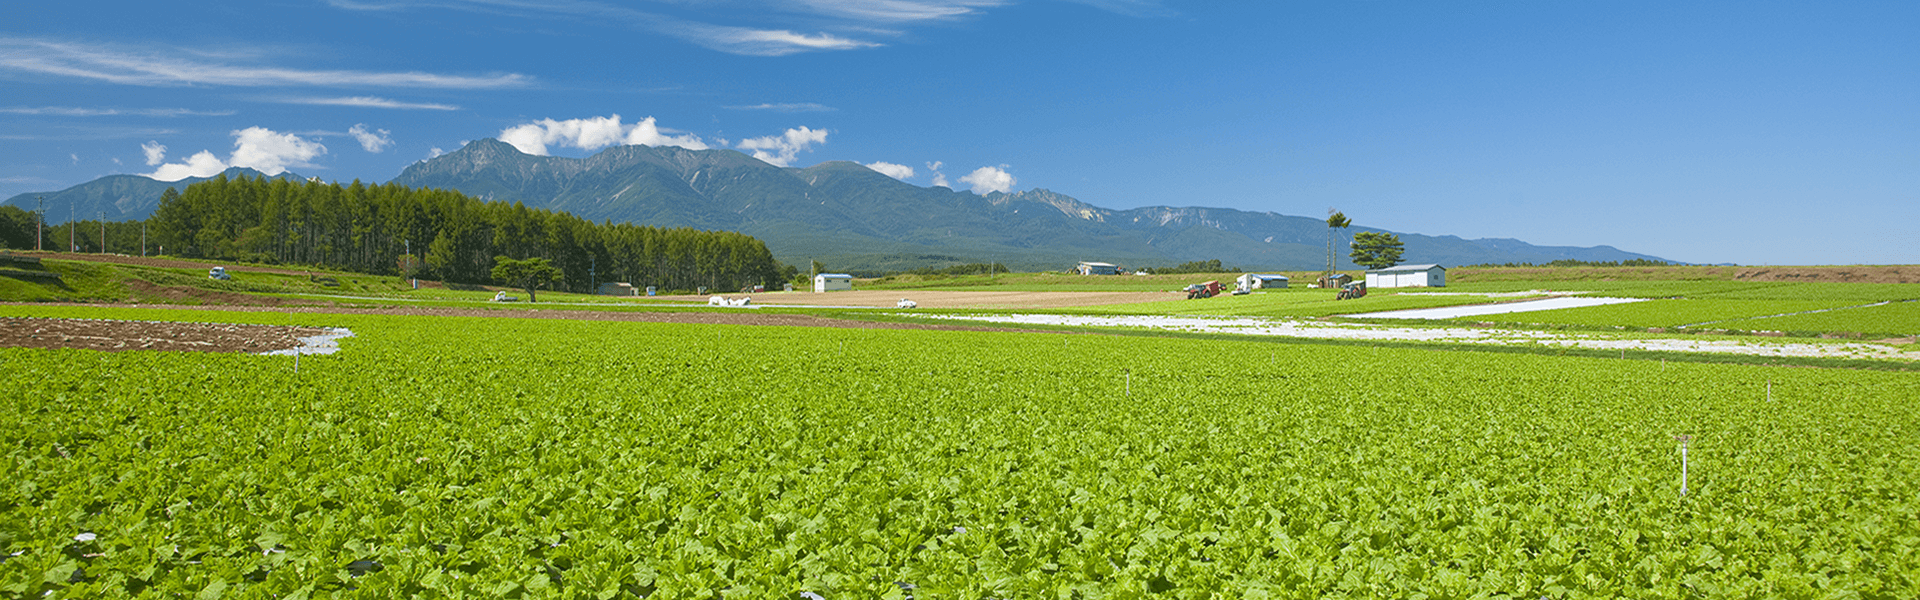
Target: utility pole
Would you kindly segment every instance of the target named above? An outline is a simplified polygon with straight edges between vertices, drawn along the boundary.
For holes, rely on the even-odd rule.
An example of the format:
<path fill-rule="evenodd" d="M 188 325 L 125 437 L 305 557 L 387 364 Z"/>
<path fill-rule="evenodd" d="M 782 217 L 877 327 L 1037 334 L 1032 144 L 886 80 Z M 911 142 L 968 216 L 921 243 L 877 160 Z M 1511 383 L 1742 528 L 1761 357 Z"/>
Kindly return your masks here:
<path fill-rule="evenodd" d="M 100 237 L 99 241 L 100 245 L 100 253 L 104 255 L 107 251 L 107 247 L 105 233 L 105 228 L 104 211 L 100 212 Z"/>
<path fill-rule="evenodd" d="M 77 244 L 75 240 L 74 207 L 70 201 L 70 214 L 68 223 L 70 236 L 69 245 L 69 252 L 77 252 Z"/>
<path fill-rule="evenodd" d="M 36 213 L 36 251 L 43 251 L 42 243 L 44 224 L 44 196 L 37 196 L 38 206 Z"/>
<path fill-rule="evenodd" d="M 589 271 L 590 277 L 590 282 L 589 293 L 597 294 L 597 256 L 590 255 L 590 267 Z"/>
<path fill-rule="evenodd" d="M 141 256 L 146 257 L 147 233 L 147 222 L 143 221 L 142 224 L 141 251 Z"/>

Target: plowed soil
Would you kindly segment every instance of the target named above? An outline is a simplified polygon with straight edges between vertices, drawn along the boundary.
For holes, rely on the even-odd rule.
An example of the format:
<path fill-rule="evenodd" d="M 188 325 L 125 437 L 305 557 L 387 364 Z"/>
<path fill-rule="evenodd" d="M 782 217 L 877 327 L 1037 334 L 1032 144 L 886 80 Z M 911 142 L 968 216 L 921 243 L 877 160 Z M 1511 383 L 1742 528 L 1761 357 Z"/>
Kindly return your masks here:
<path fill-rule="evenodd" d="M 256 353 L 295 348 L 301 344 L 297 338 L 326 334 L 325 329 L 284 326 L 40 318 L 0 317 L 0 347 L 51 348 L 79 348 L 113 352 L 139 350 L 202 352 L 241 352 Z"/>

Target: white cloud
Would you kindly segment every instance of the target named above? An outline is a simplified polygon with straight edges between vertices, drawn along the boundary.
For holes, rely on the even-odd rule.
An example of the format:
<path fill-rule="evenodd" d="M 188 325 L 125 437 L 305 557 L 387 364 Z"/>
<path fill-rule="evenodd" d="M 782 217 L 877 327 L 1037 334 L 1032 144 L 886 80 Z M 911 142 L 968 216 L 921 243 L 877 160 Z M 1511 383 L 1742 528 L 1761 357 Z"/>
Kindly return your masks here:
<path fill-rule="evenodd" d="M 183 163 L 162 164 L 150 177 L 162 181 L 176 181 L 189 177 L 210 177 L 230 167 L 252 168 L 268 175 L 277 175 L 292 167 L 313 167 L 311 160 L 328 152 L 324 145 L 292 134 L 283 134 L 257 126 L 230 132 L 235 138 L 235 149 L 228 159 L 223 161 L 209 151 L 202 151 L 193 155 Z"/>
<path fill-rule="evenodd" d="M 825 143 L 828 134 L 827 130 L 814 130 L 804 126 L 790 129 L 780 136 L 767 136 L 742 140 L 735 147 L 744 150 L 750 150 L 755 158 L 780 167 L 790 166 L 798 152 L 811 150 L 811 145 Z"/>
<path fill-rule="evenodd" d="M 863 165 L 875 171 L 900 180 L 905 180 L 915 176 L 915 171 L 912 167 L 880 161 Z"/>
<path fill-rule="evenodd" d="M 724 107 L 733 110 L 760 110 L 787 113 L 818 112 L 829 112 L 837 109 L 816 103 L 764 103 L 755 105 L 730 106 Z"/>
<path fill-rule="evenodd" d="M 944 164 L 941 160 L 925 163 L 932 175 L 931 185 L 939 187 L 947 187 L 951 190 L 951 186 L 946 176 L 940 170 Z"/>
<path fill-rule="evenodd" d="M 352 97 L 324 98 L 294 98 L 282 100 L 282 102 L 294 104 L 342 106 L 373 108 L 434 110 L 451 111 L 461 109 L 456 105 L 433 103 L 424 103 L 406 102 L 371 96 L 354 96 Z"/>
<path fill-rule="evenodd" d="M 227 116 L 235 114 L 233 110 L 213 111 L 199 111 L 188 109 L 129 109 L 73 107 L 0 107 L 0 113 L 15 114 L 85 117 L 90 116 L 115 116 L 120 115 L 166 117 L 191 116 Z"/>
<path fill-rule="evenodd" d="M 393 144 L 389 136 L 390 132 L 384 129 L 369 130 L 365 124 L 357 124 L 349 129 L 348 133 L 358 141 L 366 151 L 373 153 L 379 153 Z"/>
<path fill-rule="evenodd" d="M 171 163 L 162 165 L 153 173 L 148 176 L 160 181 L 176 181 L 189 177 L 210 177 L 226 169 L 228 165 L 208 151 L 203 151 L 193 155 L 185 163 Z"/>
<path fill-rule="evenodd" d="M 126 85 L 157 86 L 189 85 L 266 86 L 362 86 L 478 89 L 529 86 L 529 76 L 511 73 L 482 76 L 469 76 L 414 72 L 387 72 L 344 70 L 309 70 L 276 66 L 229 64 L 204 60 L 208 53 L 161 48 L 135 48 L 87 42 L 70 42 L 0 36 L 0 70 L 97 80 Z"/>
<path fill-rule="evenodd" d="M 652 146 L 675 146 L 695 150 L 709 149 L 708 145 L 696 135 L 672 135 L 674 131 L 660 129 L 652 116 L 631 125 L 623 125 L 618 113 L 607 117 L 597 117 L 559 121 L 545 119 L 512 127 L 501 131 L 499 139 L 528 154 L 547 155 L 549 146 L 556 145 L 591 151 L 618 144 L 636 144 Z"/>
<path fill-rule="evenodd" d="M 1008 192 L 1017 182 L 1016 178 L 1004 170 L 1005 164 L 1000 167 L 982 167 L 965 176 L 959 178 L 961 182 L 969 184 L 974 193 L 983 195 L 990 192 Z"/>
<path fill-rule="evenodd" d="M 141 146 L 145 156 L 146 164 L 150 166 L 158 165 L 164 162 L 166 147 L 156 141 L 151 141 Z"/>
<path fill-rule="evenodd" d="M 426 158 L 429 160 L 445 154 L 444 150 L 438 147 L 432 147 L 429 152 Z"/>
<path fill-rule="evenodd" d="M 77 153 L 70 153 L 70 157 L 73 163 L 73 164 L 77 165 L 80 159 L 78 158 Z"/>

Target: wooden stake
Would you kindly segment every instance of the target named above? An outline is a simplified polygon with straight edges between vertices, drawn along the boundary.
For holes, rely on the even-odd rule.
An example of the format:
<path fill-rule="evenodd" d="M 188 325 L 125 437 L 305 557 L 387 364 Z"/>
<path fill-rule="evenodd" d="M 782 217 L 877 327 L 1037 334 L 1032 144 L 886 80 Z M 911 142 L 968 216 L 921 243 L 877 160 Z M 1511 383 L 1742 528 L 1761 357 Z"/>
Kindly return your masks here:
<path fill-rule="evenodd" d="M 1681 490 L 1680 492 L 1683 497 L 1688 494 L 1688 448 L 1691 435 L 1680 435 L 1675 438 L 1681 442 L 1680 448 L 1682 456 Z"/>

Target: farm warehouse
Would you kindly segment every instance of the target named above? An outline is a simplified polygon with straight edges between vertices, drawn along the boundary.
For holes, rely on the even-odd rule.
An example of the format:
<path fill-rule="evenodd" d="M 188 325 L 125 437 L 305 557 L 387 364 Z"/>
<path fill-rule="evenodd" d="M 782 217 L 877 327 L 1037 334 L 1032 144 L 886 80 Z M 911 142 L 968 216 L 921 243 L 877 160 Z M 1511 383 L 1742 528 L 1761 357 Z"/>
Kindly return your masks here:
<path fill-rule="evenodd" d="M 356 333 L 336 356 L 306 357 L 297 376 L 286 356 L 0 349 L 0 419 L 10 483 L 0 490 L 0 588 L 15 596 L 102 596 L 137 587 L 151 594 L 446 596 L 777 596 L 966 598 L 1051 596 L 1070 588 L 1085 597 L 1190 596 L 1647 596 L 1796 597 L 1846 590 L 1864 597 L 1911 597 L 1920 586 L 1920 524 L 1913 519 L 1920 374 L 1711 365 L 1358 347 L 1016 333 L 774 328 L 495 318 L 440 318 L 6 306 L 0 314 L 346 326 Z M 1679 498 L 1675 434 L 1692 434 L 1690 495 Z M 1086 364 L 1130 364 L 1128 380 L 1078 367 Z M 1350 385 L 1352 364 L 1376 365 L 1366 386 Z"/>

